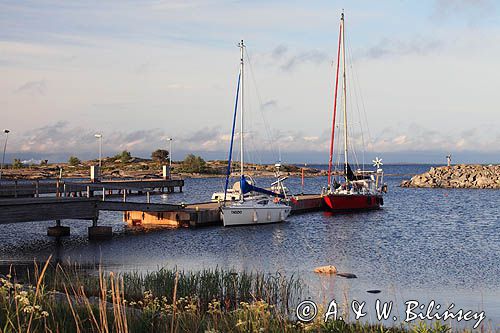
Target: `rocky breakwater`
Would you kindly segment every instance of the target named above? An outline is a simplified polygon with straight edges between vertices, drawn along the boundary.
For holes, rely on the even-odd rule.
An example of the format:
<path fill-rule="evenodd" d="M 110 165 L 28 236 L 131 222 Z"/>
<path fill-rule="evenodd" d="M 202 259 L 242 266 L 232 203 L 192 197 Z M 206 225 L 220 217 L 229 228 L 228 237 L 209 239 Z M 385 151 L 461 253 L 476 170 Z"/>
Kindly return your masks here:
<path fill-rule="evenodd" d="M 409 180 L 405 180 L 401 183 L 401 187 L 436 188 L 463 188 L 500 189 L 500 165 L 465 165 L 461 164 L 452 166 L 432 167 L 428 172 L 414 176 Z"/>

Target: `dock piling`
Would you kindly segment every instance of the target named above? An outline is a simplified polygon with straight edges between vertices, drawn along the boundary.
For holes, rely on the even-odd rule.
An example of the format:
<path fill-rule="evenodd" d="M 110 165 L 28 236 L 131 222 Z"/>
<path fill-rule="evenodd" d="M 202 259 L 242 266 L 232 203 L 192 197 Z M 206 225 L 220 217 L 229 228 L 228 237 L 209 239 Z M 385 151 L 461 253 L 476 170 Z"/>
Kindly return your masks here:
<path fill-rule="evenodd" d="M 53 237 L 58 237 L 69 236 L 70 234 L 70 227 L 61 226 L 61 221 L 62 220 L 58 219 L 54 222 L 56 222 L 56 226 L 47 228 L 47 235 Z"/>

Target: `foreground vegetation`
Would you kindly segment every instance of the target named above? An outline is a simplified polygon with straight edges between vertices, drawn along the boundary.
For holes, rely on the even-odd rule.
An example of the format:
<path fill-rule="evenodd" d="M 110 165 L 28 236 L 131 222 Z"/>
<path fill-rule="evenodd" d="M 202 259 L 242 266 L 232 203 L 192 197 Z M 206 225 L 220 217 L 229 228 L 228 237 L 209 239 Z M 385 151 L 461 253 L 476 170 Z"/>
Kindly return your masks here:
<path fill-rule="evenodd" d="M 287 278 L 279 274 L 266 274 L 228 271 L 216 269 L 190 273 L 164 268 L 148 274 L 129 273 L 117 274 L 100 272 L 95 275 L 83 267 L 54 265 L 47 263 L 42 267 L 35 266 L 26 271 L 9 274 L 0 278 L 0 332 L 206 332 L 449 332 L 450 328 L 437 322 L 433 327 L 423 323 L 412 326 L 401 326 L 387 327 L 356 322 L 330 321 L 324 323 L 320 318 L 307 324 L 294 321 L 292 305 L 301 297 L 302 291 L 301 281 L 293 277 Z"/>

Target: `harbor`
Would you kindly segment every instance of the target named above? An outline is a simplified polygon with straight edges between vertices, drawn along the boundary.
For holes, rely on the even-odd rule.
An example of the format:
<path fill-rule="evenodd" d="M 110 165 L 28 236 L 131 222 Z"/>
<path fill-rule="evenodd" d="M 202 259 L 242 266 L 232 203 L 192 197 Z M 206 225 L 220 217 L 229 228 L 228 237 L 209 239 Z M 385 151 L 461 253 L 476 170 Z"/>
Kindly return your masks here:
<path fill-rule="evenodd" d="M 114 180 L 111 185 L 110 182 L 96 184 L 82 183 L 75 185 L 71 183 L 62 197 L 47 197 L 0 199 L 0 224 L 17 223 L 21 222 L 56 221 L 56 226 L 49 228 L 49 236 L 68 236 L 70 231 L 63 226 L 61 221 L 71 219 L 92 221 L 92 225 L 89 229 L 89 235 L 98 225 L 99 211 L 118 211 L 123 212 L 123 222 L 135 225 L 141 225 L 145 224 L 196 227 L 221 224 L 220 203 L 216 202 L 204 202 L 185 204 L 171 204 L 151 203 L 150 196 L 162 192 L 155 192 L 154 188 L 172 187 L 172 181 L 151 181 L 131 182 Z M 297 214 L 322 210 L 323 204 L 322 195 L 308 195 L 298 195 L 292 206 L 292 213 Z M 127 201 L 127 194 L 133 189 L 139 193 L 146 192 L 142 197 L 147 202 L 135 202 Z M 88 190 L 78 197 L 69 195 L 74 190 L 84 188 Z M 33 191 L 26 186 L 21 189 L 23 196 L 32 195 Z M 111 230 L 106 228 L 101 236 L 111 236 Z M 119 201 L 113 200 L 113 196 L 123 196 L 123 200 Z M 183 184 L 183 181 L 179 180 L 175 184 Z M 46 188 L 41 189 L 46 189 L 45 194 L 50 191 Z M 51 193 L 55 193 L 51 186 Z M 119 193 L 114 195 L 114 191 Z"/>
<path fill-rule="evenodd" d="M 497 107 L 500 5 L 493 1 L 436 0 L 428 2 L 248 1 L 162 0 L 97 2 L 11 1 L 0 2 L 0 111 L 0 333 L 84 333 L 200 332 L 339 333 L 500 333 L 500 146 L 499 119 Z"/>
<path fill-rule="evenodd" d="M 258 226 L 223 228 L 220 223 L 196 228 L 174 227 L 166 225 L 144 224 L 133 225 L 123 221 L 123 211 L 100 211 L 98 225 L 112 228 L 113 237 L 98 242 L 88 239 L 88 227 L 92 226 L 92 220 L 63 219 L 60 224 L 71 229 L 70 235 L 65 237 L 47 237 L 47 229 L 56 225 L 54 220 L 0 225 L 0 237 L 3 262 L 32 263 L 34 258 L 42 262 L 52 255 L 57 262 L 76 262 L 80 265 L 92 265 L 99 262 L 105 269 L 117 272 L 153 272 L 160 266 L 189 271 L 219 267 L 227 269 L 274 272 L 276 266 L 284 276 L 301 276 L 314 295 L 323 294 L 340 299 L 345 291 L 351 297 L 370 301 L 379 295 L 367 296 L 366 290 L 379 289 L 385 295 L 391 295 L 393 289 L 399 290 L 397 300 L 405 299 L 434 300 L 441 302 L 454 301 L 457 307 L 473 303 L 481 304 L 488 317 L 498 321 L 494 310 L 498 305 L 498 259 L 495 255 L 498 238 L 496 233 L 497 219 L 491 213 L 500 192 L 489 190 L 457 190 L 429 188 L 415 190 L 399 187 L 402 180 L 412 178 L 405 176 L 387 177 L 389 188 L 383 209 L 359 214 L 332 214 L 320 210 L 302 214 L 293 214 L 283 223 Z M 151 206 L 173 204 L 208 202 L 212 193 L 220 189 L 224 182 L 218 178 L 186 178 L 182 192 L 151 196 Z M 344 279 L 315 276 L 313 268 L 331 263 L 343 270 L 356 274 L 357 279 Z M 397 166 L 387 165 L 387 173 L 395 175 L 418 174 L 428 171 L 430 166 Z M 311 193 L 325 183 L 326 177 L 305 179 L 304 192 Z M 127 201 L 139 203 L 142 207 L 130 207 L 130 211 L 145 211 L 146 195 L 128 197 Z M 288 178 L 288 186 L 293 193 L 301 193 L 301 177 Z M 461 297 L 445 291 L 460 288 Z M 272 180 L 258 178 L 259 183 L 265 184 Z M 435 208 L 429 208 L 429 201 L 438 203 Z M 428 260 L 440 263 L 429 268 Z M 468 248 L 466 256 L 462 255 L 464 243 Z M 97 192 L 94 201 L 102 200 Z M 116 197 L 106 199 L 118 201 L 123 199 Z M 462 202 L 469 202 L 472 206 L 463 206 Z"/>

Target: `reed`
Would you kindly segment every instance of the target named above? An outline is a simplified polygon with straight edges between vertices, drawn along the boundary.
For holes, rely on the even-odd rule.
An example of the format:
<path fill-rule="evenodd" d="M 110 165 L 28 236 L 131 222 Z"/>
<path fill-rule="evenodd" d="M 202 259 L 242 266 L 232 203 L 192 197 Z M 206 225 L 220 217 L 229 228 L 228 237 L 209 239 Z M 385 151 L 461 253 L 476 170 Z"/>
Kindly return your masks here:
<path fill-rule="evenodd" d="M 398 326 L 388 327 L 357 322 L 329 321 L 325 324 L 319 315 L 313 322 L 307 324 L 294 322 L 290 309 L 301 296 L 302 288 L 300 280 L 293 277 L 287 278 L 279 273 L 267 274 L 217 269 L 188 272 L 165 268 L 145 274 L 135 273 L 116 274 L 98 269 L 96 273 L 77 265 L 50 265 L 49 261 L 42 266 L 36 264 L 21 277 L 30 283 L 20 284 L 21 276 L 13 273 L 0 278 L 0 333 L 20 332 L 159 332 L 340 332 L 407 332 L 424 333 L 431 332 L 442 333 L 451 331 L 450 327 L 436 322 L 433 326 L 423 323 L 412 326 Z"/>

